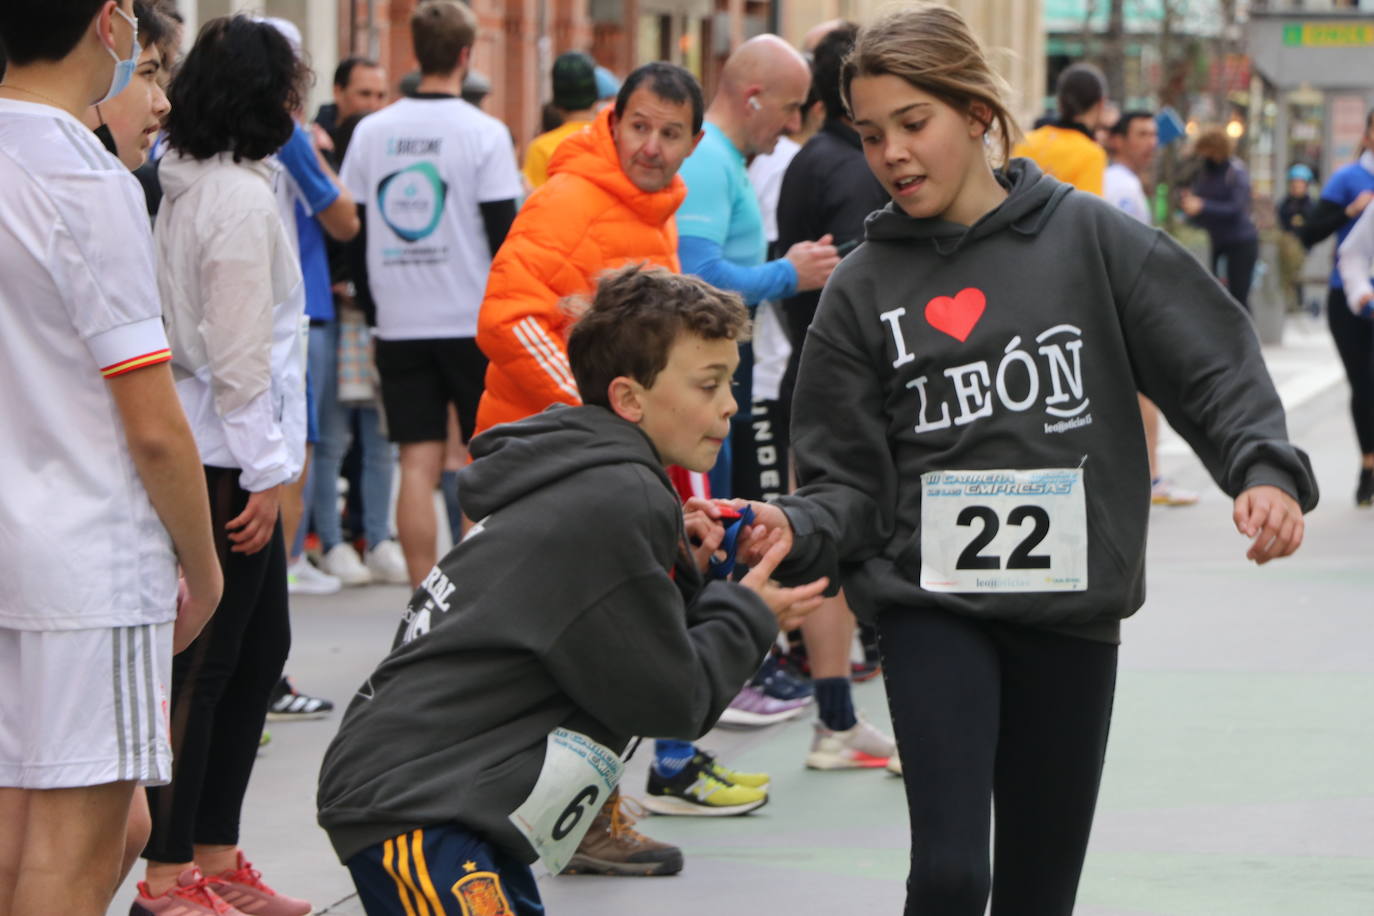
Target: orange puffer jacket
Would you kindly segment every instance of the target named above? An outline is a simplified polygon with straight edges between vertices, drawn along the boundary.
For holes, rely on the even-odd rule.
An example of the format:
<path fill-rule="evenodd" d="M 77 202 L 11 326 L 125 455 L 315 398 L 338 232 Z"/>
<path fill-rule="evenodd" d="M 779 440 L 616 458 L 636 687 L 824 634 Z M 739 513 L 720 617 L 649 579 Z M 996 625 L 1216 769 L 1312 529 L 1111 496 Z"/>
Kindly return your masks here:
<path fill-rule="evenodd" d="M 610 127 L 609 107 L 585 130 L 571 136 L 559 144 L 549 165 L 550 180 L 534 192 L 517 216 L 506 239 L 494 259 L 479 316 L 477 343 L 489 360 L 477 421 L 477 432 L 531 415 L 556 402 L 578 405 L 580 399 L 566 356 L 566 340 L 571 320 L 558 305 L 562 297 L 590 293 L 600 272 L 631 262 L 649 262 L 678 272 L 677 235 L 674 214 L 687 193 L 683 180 L 676 175 L 666 189 L 649 194 L 638 189 L 621 170 Z"/>

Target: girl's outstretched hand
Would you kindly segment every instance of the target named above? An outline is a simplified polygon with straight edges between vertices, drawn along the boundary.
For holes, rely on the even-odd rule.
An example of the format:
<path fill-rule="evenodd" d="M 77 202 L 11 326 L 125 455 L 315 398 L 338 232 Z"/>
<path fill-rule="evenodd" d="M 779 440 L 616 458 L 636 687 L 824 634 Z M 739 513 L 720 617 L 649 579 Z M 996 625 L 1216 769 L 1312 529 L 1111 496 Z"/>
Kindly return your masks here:
<path fill-rule="evenodd" d="M 778 533 L 781 542 L 787 546 L 781 557 L 786 557 L 792 546 L 793 534 L 790 522 L 784 512 L 773 504 L 755 501 L 730 500 L 725 503 L 738 510 L 747 506 L 754 511 L 755 524 L 742 534 L 737 552 L 740 562 L 751 567 L 759 562 L 771 545 L 767 538 L 774 533 Z"/>
<path fill-rule="evenodd" d="M 1233 517 L 1238 531 L 1253 540 L 1246 556 L 1258 565 L 1294 553 L 1302 543 L 1305 525 L 1301 509 L 1291 495 L 1276 487 L 1261 484 L 1243 491 L 1235 500 Z"/>

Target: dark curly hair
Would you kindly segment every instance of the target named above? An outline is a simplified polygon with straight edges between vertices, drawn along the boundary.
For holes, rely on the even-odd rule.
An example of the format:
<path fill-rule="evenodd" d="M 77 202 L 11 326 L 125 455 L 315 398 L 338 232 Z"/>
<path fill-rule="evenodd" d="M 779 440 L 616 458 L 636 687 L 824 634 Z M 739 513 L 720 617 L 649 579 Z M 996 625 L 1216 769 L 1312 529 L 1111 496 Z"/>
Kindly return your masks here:
<path fill-rule="evenodd" d="M 262 159 L 280 149 L 291 136 L 294 128 L 292 112 L 300 108 L 310 73 L 281 32 L 272 25 L 241 15 L 211 19 L 201 30 L 194 45 L 181 62 L 169 89 L 171 108 L 166 125 L 169 146 L 197 159 L 207 159 L 223 152 L 232 152 L 235 161 Z"/>
<path fill-rule="evenodd" d="M 568 340 L 568 360 L 584 403 L 609 406 L 608 391 L 611 381 L 622 376 L 633 378 L 648 389 L 666 366 L 672 346 L 681 335 L 690 334 L 708 340 L 729 339 L 742 342 L 749 339 L 751 321 L 739 295 L 718 290 L 698 278 L 640 264 L 633 264 L 602 274 L 589 306 L 574 325 Z"/>

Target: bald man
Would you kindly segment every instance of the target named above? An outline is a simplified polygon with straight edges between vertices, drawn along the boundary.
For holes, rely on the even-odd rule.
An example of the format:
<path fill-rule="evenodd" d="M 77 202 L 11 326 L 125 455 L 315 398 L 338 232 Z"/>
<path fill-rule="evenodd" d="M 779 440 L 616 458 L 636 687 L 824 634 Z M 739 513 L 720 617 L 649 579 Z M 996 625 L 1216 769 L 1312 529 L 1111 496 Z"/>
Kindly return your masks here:
<path fill-rule="evenodd" d="M 717 92 L 706 112 L 705 136 L 680 170 L 689 192 L 678 213 L 679 255 L 684 273 L 696 274 L 716 287 L 739 293 L 751 310 L 760 300 L 780 298 L 822 287 L 839 259 L 829 237 L 795 244 L 780 259 L 768 261 L 763 219 L 745 168 L 755 155 L 770 153 L 781 136 L 801 128 L 801 114 L 811 83 L 810 67 L 801 54 L 776 35 L 761 35 L 742 44 L 725 63 Z M 710 477 L 712 496 L 733 496 L 730 453 L 747 444 L 753 354 L 745 344 L 736 381 L 740 411 L 734 421 L 732 437 Z"/>

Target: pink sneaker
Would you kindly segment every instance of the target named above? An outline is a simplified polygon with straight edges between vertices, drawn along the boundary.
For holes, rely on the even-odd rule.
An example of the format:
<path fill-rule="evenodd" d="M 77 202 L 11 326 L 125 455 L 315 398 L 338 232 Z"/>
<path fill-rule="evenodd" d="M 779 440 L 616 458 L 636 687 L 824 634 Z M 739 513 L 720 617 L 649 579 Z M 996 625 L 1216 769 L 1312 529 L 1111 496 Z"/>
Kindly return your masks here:
<path fill-rule="evenodd" d="M 146 882 L 138 882 L 138 895 L 131 907 L 130 916 L 233 916 L 244 916 L 241 912 L 228 904 L 208 886 L 208 882 L 198 867 L 191 865 L 178 876 L 177 885 L 161 895 L 152 896 Z"/>
<path fill-rule="evenodd" d="M 240 851 L 238 855 L 238 869 L 223 872 L 207 879 L 211 889 L 234 908 L 233 912 L 241 912 L 247 916 L 312 916 L 313 908 L 308 902 L 283 895 L 273 890 L 262 881 L 260 872 L 253 868 Z"/>

